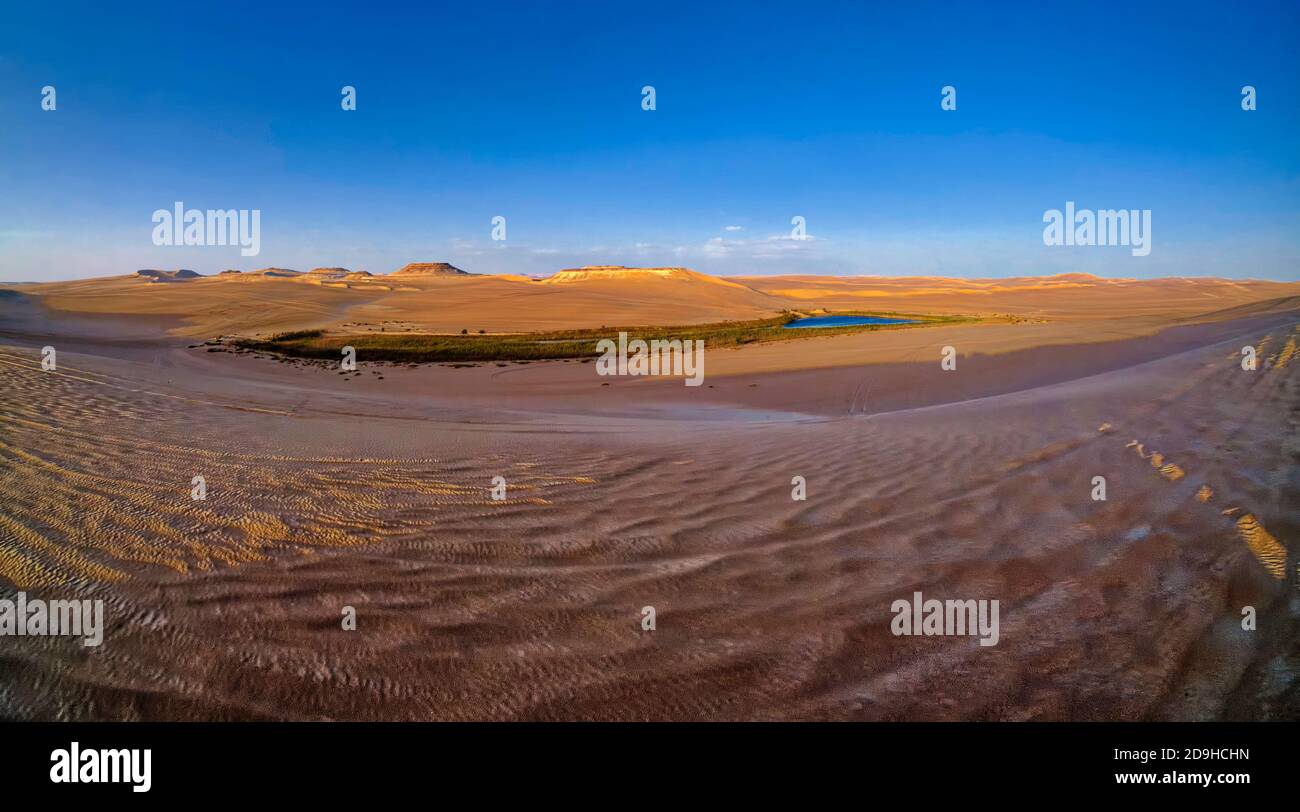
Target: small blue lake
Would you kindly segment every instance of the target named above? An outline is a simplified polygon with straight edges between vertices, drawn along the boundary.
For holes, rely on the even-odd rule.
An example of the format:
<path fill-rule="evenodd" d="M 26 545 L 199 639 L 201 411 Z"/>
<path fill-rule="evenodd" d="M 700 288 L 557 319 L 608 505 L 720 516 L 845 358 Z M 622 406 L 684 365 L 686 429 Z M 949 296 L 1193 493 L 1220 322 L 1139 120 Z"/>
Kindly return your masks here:
<path fill-rule="evenodd" d="M 847 316 L 822 316 L 802 318 L 783 325 L 788 329 L 838 327 L 866 325 L 885 325 L 915 323 L 915 320 L 893 318 L 845 315 Z"/>

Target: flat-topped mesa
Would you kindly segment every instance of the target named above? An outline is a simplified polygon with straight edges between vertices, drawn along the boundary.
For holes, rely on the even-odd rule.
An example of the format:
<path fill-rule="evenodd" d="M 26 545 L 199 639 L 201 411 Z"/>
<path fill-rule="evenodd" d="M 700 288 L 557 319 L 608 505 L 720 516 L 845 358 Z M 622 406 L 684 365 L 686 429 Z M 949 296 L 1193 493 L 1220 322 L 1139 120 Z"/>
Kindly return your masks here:
<path fill-rule="evenodd" d="M 339 267 L 318 267 L 307 272 L 308 276 L 316 277 L 337 278 L 341 278 L 346 276 L 350 273 L 350 269 Z"/>
<path fill-rule="evenodd" d="M 252 274 L 269 277 L 298 277 L 303 275 L 302 272 L 283 268 L 272 267 L 255 270 Z"/>
<path fill-rule="evenodd" d="M 391 276 L 467 276 L 471 274 L 445 262 L 418 262 L 408 264 L 396 271 L 392 272 Z"/>

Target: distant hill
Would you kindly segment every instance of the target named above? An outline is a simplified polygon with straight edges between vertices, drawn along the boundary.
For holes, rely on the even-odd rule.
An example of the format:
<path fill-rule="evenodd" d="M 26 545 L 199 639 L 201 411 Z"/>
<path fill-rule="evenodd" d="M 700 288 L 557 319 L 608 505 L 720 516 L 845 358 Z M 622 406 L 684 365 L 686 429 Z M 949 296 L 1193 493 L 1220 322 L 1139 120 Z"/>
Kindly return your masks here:
<path fill-rule="evenodd" d="M 142 269 L 135 272 L 137 276 L 149 279 L 152 282 L 169 282 L 182 281 L 190 279 L 201 278 L 202 275 L 192 270 L 186 269 L 179 269 L 174 271 L 170 271 L 155 269 Z"/>
<path fill-rule="evenodd" d="M 410 263 L 398 270 L 393 272 L 390 276 L 470 276 L 474 275 L 460 269 L 448 263 L 442 262 L 420 262 L 416 263 Z"/>

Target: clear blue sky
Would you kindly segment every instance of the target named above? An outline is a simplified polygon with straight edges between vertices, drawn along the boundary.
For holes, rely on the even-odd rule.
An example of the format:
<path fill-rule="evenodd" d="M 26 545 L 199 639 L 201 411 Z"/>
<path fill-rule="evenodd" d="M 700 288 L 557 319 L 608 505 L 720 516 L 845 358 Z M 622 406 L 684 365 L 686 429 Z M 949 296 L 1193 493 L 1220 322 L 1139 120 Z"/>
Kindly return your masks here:
<path fill-rule="evenodd" d="M 0 280 L 21 281 L 127 273 L 141 267 L 219 269 L 337 265 L 385 273 L 411 260 L 447 260 L 474 272 L 544 273 L 581 264 L 682 265 L 713 273 L 852 273 L 993 276 L 1081 271 L 1122 276 L 1207 275 L 1300 279 L 1300 4 L 1294 3 L 649 3 L 512 3 L 304 5 L 284 10 L 222 1 L 214 4 L 9 4 L 0 27 Z M 151 244 L 152 213 L 179 200 L 192 207 L 261 209 L 262 253 L 245 259 L 233 248 L 160 248 Z M 1152 209 L 1153 251 L 1140 259 L 1122 248 L 1045 247 L 1042 213 L 1069 200 L 1084 208 Z M 811 241 L 788 240 L 794 215 L 805 216 Z M 507 217 L 507 241 L 490 241 L 492 216 Z M 1258 87 L 1258 110 L 1241 111 L 1241 88 Z M 344 84 L 357 87 L 357 111 L 339 109 Z M 957 87 L 957 111 L 940 110 L 942 86 Z M 44 85 L 57 87 L 57 111 L 39 108 Z M 644 84 L 657 88 L 657 110 L 640 109 Z"/>

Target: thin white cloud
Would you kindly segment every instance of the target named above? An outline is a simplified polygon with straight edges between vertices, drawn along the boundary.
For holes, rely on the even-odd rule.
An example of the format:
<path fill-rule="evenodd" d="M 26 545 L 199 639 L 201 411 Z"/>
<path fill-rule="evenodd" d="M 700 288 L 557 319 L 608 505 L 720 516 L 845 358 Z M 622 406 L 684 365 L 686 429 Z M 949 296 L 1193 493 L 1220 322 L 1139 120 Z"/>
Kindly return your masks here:
<path fill-rule="evenodd" d="M 712 237 L 701 248 L 702 255 L 709 258 L 742 257 L 753 259 L 766 259 L 787 256 L 795 252 L 806 250 L 819 240 L 811 234 L 797 240 L 793 235 L 774 235 L 761 239 Z"/>

